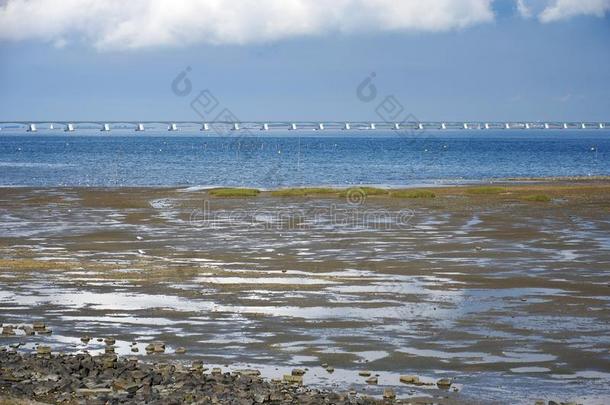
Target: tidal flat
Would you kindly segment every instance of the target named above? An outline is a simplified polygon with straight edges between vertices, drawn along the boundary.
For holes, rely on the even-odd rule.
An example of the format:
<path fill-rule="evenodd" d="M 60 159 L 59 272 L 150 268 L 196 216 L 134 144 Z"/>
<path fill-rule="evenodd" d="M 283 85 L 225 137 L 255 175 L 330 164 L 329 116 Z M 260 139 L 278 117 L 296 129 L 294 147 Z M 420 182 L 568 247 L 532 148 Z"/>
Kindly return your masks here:
<path fill-rule="evenodd" d="M 176 188 L 0 188 L 0 320 L 1 324 L 0 395 L 43 401 L 49 397 L 15 393 L 6 370 L 21 362 L 37 367 L 36 352 L 45 356 L 118 356 L 120 362 L 134 355 L 146 368 L 168 363 L 188 369 L 196 362 L 223 372 L 257 369 L 270 384 L 303 369 L 302 384 L 311 389 L 330 390 L 350 398 L 364 395 L 381 400 L 390 389 L 404 403 L 468 403 L 529 404 L 545 401 L 603 404 L 610 401 L 610 179 L 541 180 L 407 190 L 360 187 L 337 189 L 219 191 Z M 112 375 L 103 389 L 116 393 Z M 449 387 L 437 385 L 441 379 L 451 382 Z M 162 343 L 163 350 L 146 350 Z"/>

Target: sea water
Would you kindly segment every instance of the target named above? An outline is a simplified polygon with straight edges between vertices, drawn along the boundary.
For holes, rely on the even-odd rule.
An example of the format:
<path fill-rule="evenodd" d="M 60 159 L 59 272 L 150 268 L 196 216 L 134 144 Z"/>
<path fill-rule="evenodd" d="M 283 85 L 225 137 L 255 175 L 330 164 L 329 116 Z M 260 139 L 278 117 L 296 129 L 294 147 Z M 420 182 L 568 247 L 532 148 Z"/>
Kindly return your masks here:
<path fill-rule="evenodd" d="M 264 188 L 316 185 L 363 185 L 406 186 L 455 184 L 511 178 L 610 175 L 610 130 L 482 130 L 442 131 L 431 130 L 420 133 L 385 131 L 273 131 L 264 133 L 237 131 L 220 134 L 197 132 L 148 131 L 136 134 L 132 131 L 118 130 L 101 134 L 97 131 L 77 130 L 71 133 L 40 130 L 35 134 L 5 129 L 0 133 L 0 186 L 244 186 Z"/>

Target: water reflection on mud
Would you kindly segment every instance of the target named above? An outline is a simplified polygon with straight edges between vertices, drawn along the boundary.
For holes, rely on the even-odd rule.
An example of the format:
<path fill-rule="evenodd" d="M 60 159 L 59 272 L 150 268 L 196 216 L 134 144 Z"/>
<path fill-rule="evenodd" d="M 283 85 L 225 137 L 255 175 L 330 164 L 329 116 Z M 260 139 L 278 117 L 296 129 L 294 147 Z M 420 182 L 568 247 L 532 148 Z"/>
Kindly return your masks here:
<path fill-rule="evenodd" d="M 84 349 L 80 336 L 116 336 L 118 354 L 132 354 L 130 342 L 137 341 L 142 357 L 147 342 L 160 339 L 168 344 L 165 356 L 175 358 L 174 349 L 183 345 L 188 351 L 181 359 L 201 358 L 211 364 L 258 367 L 266 376 L 275 377 L 295 366 L 309 367 L 305 383 L 363 387 L 376 394 L 386 385 L 395 386 L 401 395 L 434 394 L 435 388 L 399 385 L 399 374 L 416 374 L 429 379 L 454 377 L 461 398 L 473 397 L 514 403 L 531 398 L 577 398 L 582 402 L 601 403 L 608 399 L 610 331 L 609 327 L 610 219 L 607 208 L 508 204 L 452 205 L 430 208 L 415 202 L 368 199 L 366 209 L 387 212 L 383 222 L 355 223 L 308 217 L 308 213 L 321 212 L 332 206 L 347 213 L 359 208 L 337 199 L 310 199 L 272 198 L 212 200 L 207 209 L 216 212 L 214 226 L 207 226 L 199 213 L 206 193 L 156 189 L 113 190 L 73 189 L 54 190 L 4 189 L 0 203 L 1 250 L 0 315 L 3 323 L 21 324 L 44 318 L 54 334 L 42 337 L 3 337 L 2 344 L 22 339 L 25 351 L 43 340 L 55 347 L 76 351 Z M 380 374 L 379 387 L 366 387 L 357 370 L 368 369 Z M 412 213 L 407 224 L 387 223 L 407 210 Z M 87 347 L 91 352 L 103 351 L 103 342 L 92 341 Z M 336 367 L 332 375 L 320 367 L 323 362 Z M 299 221 L 284 220 L 292 211 Z M 283 219 L 267 213 L 279 209 Z"/>

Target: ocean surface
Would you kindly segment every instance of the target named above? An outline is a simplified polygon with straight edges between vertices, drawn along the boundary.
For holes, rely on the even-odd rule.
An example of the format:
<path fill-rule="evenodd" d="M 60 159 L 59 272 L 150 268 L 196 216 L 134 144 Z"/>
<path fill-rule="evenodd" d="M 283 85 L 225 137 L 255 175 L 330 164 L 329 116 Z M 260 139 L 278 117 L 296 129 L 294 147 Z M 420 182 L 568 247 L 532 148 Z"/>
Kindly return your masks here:
<path fill-rule="evenodd" d="M 508 130 L 428 131 L 418 134 L 387 131 L 259 132 L 231 132 L 224 135 L 187 131 L 182 132 L 148 131 L 140 135 L 123 129 L 100 135 L 99 131 L 83 130 L 70 133 L 42 130 L 34 134 L 4 128 L 0 133 L 0 186 L 249 186 L 263 188 L 309 185 L 345 185 L 362 184 L 400 186 L 455 184 L 515 177 L 583 176 L 610 174 L 610 130 Z"/>

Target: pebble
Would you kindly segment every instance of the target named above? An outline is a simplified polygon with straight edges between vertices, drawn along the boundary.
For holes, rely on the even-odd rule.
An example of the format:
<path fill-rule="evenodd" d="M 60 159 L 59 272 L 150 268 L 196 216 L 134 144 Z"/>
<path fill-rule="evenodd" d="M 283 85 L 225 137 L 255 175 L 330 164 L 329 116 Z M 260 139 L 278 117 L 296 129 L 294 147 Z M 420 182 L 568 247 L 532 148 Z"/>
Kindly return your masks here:
<path fill-rule="evenodd" d="M 242 370 L 238 370 L 234 373 L 241 375 L 251 377 L 257 377 L 261 374 L 259 370 L 253 369 L 240 369 Z"/>
<path fill-rule="evenodd" d="M 284 381 L 290 384 L 297 384 L 301 385 L 303 382 L 303 376 L 301 375 L 297 375 L 287 374 L 283 376 L 283 381 Z"/>
<path fill-rule="evenodd" d="M 361 371 L 357 374 L 359 374 L 359 376 L 367 377 L 371 376 L 371 372 L 369 371 Z"/>
<path fill-rule="evenodd" d="M 378 378 L 374 376 L 367 378 L 366 381 L 367 384 L 377 384 L 378 382 Z"/>
<path fill-rule="evenodd" d="M 305 374 L 305 370 L 297 368 L 296 368 L 292 370 L 291 374 L 294 376 L 303 376 Z"/>
<path fill-rule="evenodd" d="M 451 380 L 446 378 L 443 378 L 439 380 L 436 383 L 439 388 L 444 389 L 449 389 L 451 386 L 452 385 L 452 381 Z"/>
<path fill-rule="evenodd" d="M 391 388 L 385 388 L 383 394 L 383 398 L 386 399 L 392 400 L 396 398 L 396 395 L 393 389 Z"/>
<path fill-rule="evenodd" d="M 46 355 L 51 354 L 51 347 L 47 346 L 38 346 L 36 350 L 37 354 L 40 355 Z"/>
<path fill-rule="evenodd" d="M 165 350 L 165 344 L 161 342 L 154 342 L 149 344 L 148 344 L 145 349 L 146 349 L 147 353 L 163 353 Z"/>
<path fill-rule="evenodd" d="M 36 331 L 41 331 L 45 329 L 46 329 L 46 324 L 42 321 L 34 321 L 32 325 L 33 329 Z"/>
<path fill-rule="evenodd" d="M 177 349 L 176 347 L 175 353 L 178 354 L 185 354 L 187 352 L 186 348 L 182 347 L 178 347 Z"/>
<path fill-rule="evenodd" d="M 418 376 L 412 375 L 403 375 L 401 376 L 400 377 L 400 382 L 407 384 L 419 384 L 420 382 L 420 380 Z"/>

